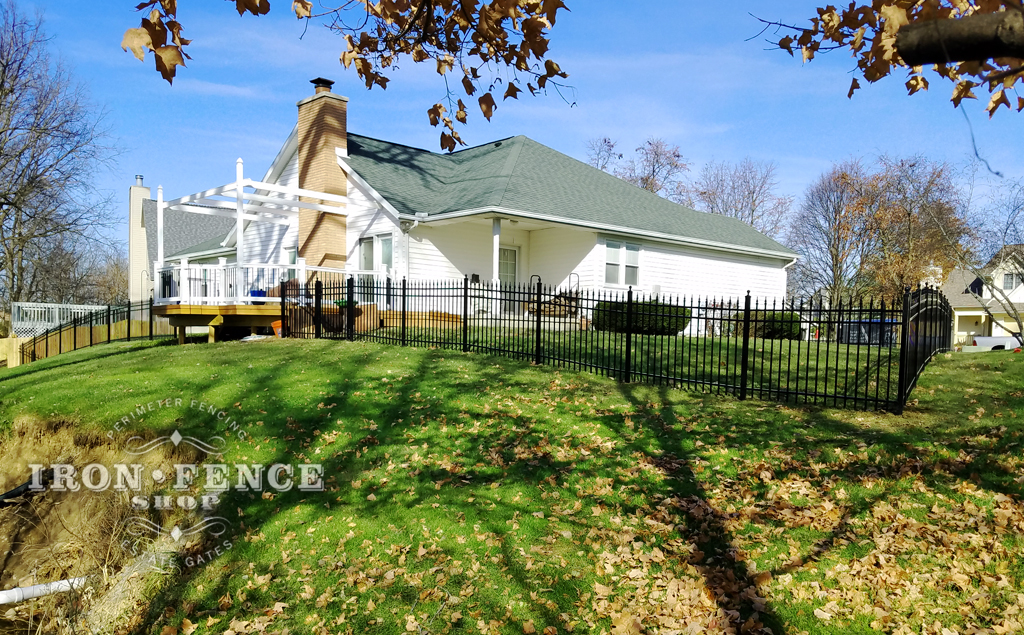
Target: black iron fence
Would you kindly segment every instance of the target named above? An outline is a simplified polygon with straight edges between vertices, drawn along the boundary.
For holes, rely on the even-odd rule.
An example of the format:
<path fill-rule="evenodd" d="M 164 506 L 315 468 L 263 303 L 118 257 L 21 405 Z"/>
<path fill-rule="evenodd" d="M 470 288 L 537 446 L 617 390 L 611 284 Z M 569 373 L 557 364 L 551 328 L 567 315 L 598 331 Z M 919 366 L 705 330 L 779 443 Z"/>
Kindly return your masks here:
<path fill-rule="evenodd" d="M 36 336 L 21 344 L 20 351 L 22 364 L 102 343 L 117 341 L 130 341 L 134 339 L 154 339 L 174 336 L 174 329 L 165 317 L 154 314 L 152 300 L 120 306 L 110 306 L 79 316 Z"/>
<path fill-rule="evenodd" d="M 281 307 L 284 331 L 292 337 L 358 339 L 401 345 L 428 346 L 496 354 L 570 369 L 592 371 L 624 381 L 669 385 L 764 399 L 901 412 L 919 375 L 935 353 L 951 349 L 952 312 L 947 301 L 934 287 L 911 290 L 895 302 L 872 298 L 841 301 L 833 306 L 819 299 L 699 298 L 641 294 L 631 289 L 623 292 L 553 288 L 536 281 L 529 284 L 470 283 L 469 279 L 442 281 L 375 280 L 365 276 L 285 287 Z"/>

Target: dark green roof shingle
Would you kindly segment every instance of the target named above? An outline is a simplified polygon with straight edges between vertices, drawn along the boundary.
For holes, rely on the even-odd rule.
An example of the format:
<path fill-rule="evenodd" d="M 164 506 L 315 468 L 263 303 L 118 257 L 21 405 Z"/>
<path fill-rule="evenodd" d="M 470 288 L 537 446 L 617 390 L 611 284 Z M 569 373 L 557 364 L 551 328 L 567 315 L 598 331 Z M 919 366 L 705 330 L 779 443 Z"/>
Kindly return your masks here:
<path fill-rule="evenodd" d="M 348 133 L 349 164 L 375 189 L 402 214 L 425 213 L 429 216 L 482 208 L 497 207 L 564 219 L 581 223 L 663 234 L 691 240 L 704 241 L 795 256 L 794 252 L 737 219 L 697 211 L 667 200 L 520 135 L 445 155 Z"/>

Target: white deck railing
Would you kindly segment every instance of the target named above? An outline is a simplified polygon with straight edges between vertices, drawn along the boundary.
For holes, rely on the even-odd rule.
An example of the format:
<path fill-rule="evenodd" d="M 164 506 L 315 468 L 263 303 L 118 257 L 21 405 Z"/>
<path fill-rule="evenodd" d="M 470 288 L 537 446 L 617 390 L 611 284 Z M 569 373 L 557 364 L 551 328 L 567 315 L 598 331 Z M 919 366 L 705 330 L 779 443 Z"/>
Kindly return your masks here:
<path fill-rule="evenodd" d="M 387 276 L 386 272 L 348 270 L 302 265 L 281 265 L 191 264 L 186 263 L 155 267 L 154 305 L 179 304 L 204 305 L 255 305 L 280 302 L 281 286 L 283 282 L 296 279 L 304 283 L 320 280 L 326 284 L 343 284 L 348 276 L 354 276 L 359 280 L 371 279 L 383 283 Z"/>
<path fill-rule="evenodd" d="M 97 311 L 106 309 L 106 305 L 80 305 L 24 302 L 13 302 L 12 307 L 12 332 L 19 337 L 33 337 L 59 325 L 70 321 L 75 318 Z"/>

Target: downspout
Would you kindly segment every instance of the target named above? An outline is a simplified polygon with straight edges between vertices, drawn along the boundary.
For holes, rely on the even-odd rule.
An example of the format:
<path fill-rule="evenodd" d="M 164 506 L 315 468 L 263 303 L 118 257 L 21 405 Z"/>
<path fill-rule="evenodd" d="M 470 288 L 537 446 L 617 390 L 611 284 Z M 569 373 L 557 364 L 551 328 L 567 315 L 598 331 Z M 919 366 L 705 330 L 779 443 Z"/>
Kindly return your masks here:
<path fill-rule="evenodd" d="M 70 591 L 83 587 L 87 581 L 87 577 L 80 577 L 71 579 L 47 583 L 33 586 L 16 588 L 4 591 L 0 591 L 0 605 L 7 604 L 18 603 L 29 599 L 47 596 Z"/>

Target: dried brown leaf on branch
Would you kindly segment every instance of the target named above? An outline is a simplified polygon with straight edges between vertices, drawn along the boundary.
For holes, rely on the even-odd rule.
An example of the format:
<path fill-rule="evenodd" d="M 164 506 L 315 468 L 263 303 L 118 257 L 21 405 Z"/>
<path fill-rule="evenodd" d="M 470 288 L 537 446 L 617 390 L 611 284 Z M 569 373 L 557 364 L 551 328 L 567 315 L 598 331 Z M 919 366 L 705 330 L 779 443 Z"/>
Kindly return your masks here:
<path fill-rule="evenodd" d="M 551 86 L 561 94 L 561 80 L 569 77 L 549 55 L 549 35 L 561 11 L 569 11 L 563 0 L 493 0 L 483 3 L 448 0 L 415 0 L 403 2 L 375 2 L 360 0 L 343 3 L 340 7 L 317 10 L 309 0 L 293 0 L 290 8 L 298 19 L 318 22 L 343 37 L 347 47 L 338 58 L 346 69 L 353 68 L 368 89 L 388 87 L 389 75 L 407 58 L 416 63 L 433 63 L 434 69 L 442 77 L 455 71 L 463 74 L 459 82 L 444 82 L 448 110 L 457 113 L 454 119 L 437 116 L 432 107 L 428 113 L 431 125 L 442 127 L 441 146 L 450 151 L 458 144 L 465 145 L 454 127 L 454 120 L 466 125 L 468 116 L 455 87 L 467 96 L 482 93 L 478 100 L 483 116 L 490 121 L 495 109 L 495 90 L 504 98 L 515 98 L 526 88 L 533 96 Z M 191 41 L 181 37 L 182 25 L 177 19 L 177 0 L 146 0 L 135 8 L 148 13 L 139 27 L 126 30 L 121 46 L 143 61 L 147 53 L 153 51 L 158 71 L 170 84 L 178 66 L 184 66 L 185 48 Z M 234 0 L 238 15 L 264 16 L 272 9 L 268 0 Z M 488 69 L 489 75 L 482 76 L 479 69 Z"/>
<path fill-rule="evenodd" d="M 1024 101 L 1018 97 L 1015 107 L 1005 92 L 1015 89 L 1024 76 L 1024 10 L 1019 0 L 987 0 L 976 2 L 957 0 L 877 0 L 872 3 L 851 2 L 845 9 L 830 5 L 818 8 L 808 27 L 766 22 L 787 32 L 776 44 L 794 56 L 794 48 L 798 47 L 804 62 L 812 60 L 817 53 L 846 48 L 852 51 L 859 75 L 869 82 L 874 82 L 905 69 L 908 76 L 906 83 L 909 95 L 929 87 L 925 75 L 930 70 L 953 84 L 953 105 L 958 107 L 964 98 L 976 98 L 971 89 L 986 84 L 992 97 L 986 109 L 991 116 L 1002 106 L 1024 110 Z M 855 77 L 849 91 L 851 97 L 860 86 Z"/>

